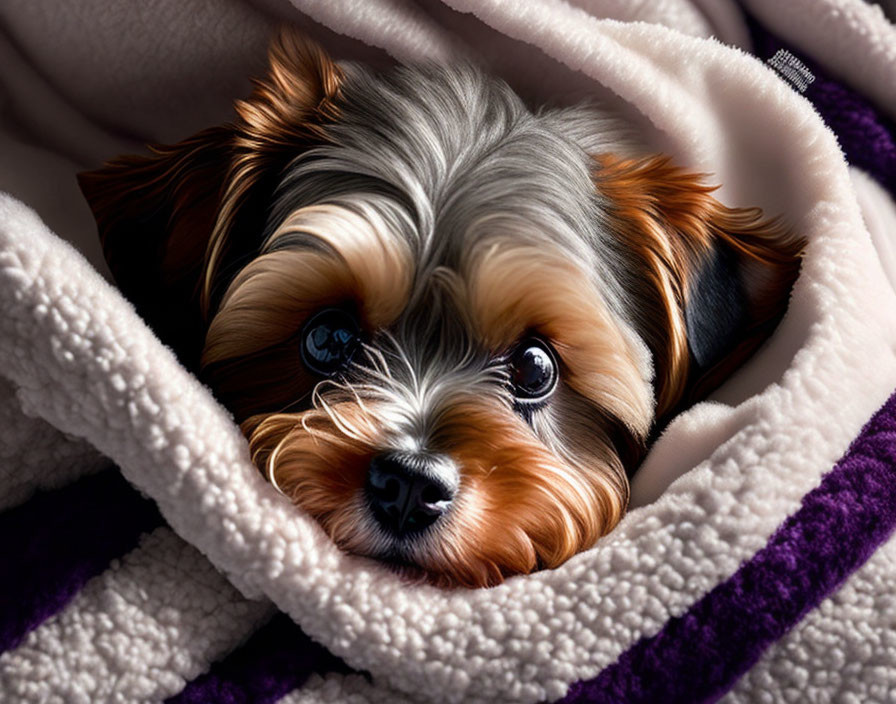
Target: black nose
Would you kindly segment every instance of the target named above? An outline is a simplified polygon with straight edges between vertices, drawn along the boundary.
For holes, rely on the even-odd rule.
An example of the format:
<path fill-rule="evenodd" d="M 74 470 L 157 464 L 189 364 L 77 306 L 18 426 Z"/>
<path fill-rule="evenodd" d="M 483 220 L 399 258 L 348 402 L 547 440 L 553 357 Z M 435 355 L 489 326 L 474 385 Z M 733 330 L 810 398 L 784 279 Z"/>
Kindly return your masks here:
<path fill-rule="evenodd" d="M 438 461 L 425 456 L 396 453 L 387 453 L 374 457 L 370 465 L 366 486 L 367 495 L 375 517 L 382 527 L 395 536 L 400 536 L 424 530 L 431 525 L 448 510 L 455 493 L 449 484 L 438 477 Z"/>

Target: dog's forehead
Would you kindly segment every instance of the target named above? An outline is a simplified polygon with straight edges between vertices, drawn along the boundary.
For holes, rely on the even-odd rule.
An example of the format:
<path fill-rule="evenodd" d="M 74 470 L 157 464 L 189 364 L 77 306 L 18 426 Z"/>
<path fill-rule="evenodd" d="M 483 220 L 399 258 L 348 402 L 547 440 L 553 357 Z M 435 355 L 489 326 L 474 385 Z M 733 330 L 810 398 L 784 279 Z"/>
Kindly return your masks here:
<path fill-rule="evenodd" d="M 562 260 L 592 280 L 612 308 L 621 310 L 614 271 L 619 265 L 605 221 L 606 204 L 594 190 L 592 158 L 583 145 L 580 119 L 576 129 L 569 129 L 568 110 L 532 112 L 507 84 L 467 65 L 402 68 L 380 76 L 360 67 L 348 67 L 338 103 L 338 117 L 327 127 L 328 141 L 297 155 L 286 171 L 276 195 L 266 231 L 269 235 L 300 209 L 323 205 L 367 220 L 375 212 L 375 227 L 357 229 L 368 233 L 371 258 L 389 240 L 408 253 L 411 283 L 404 312 L 396 324 L 403 338 L 432 339 L 463 351 L 470 341 L 464 285 L 469 285 L 478 261 L 491 257 L 496 251 L 519 250 L 529 262 L 543 259 Z M 314 239 L 294 235 L 277 239 L 278 247 L 314 246 Z M 521 277 L 505 277 L 507 289 L 528 286 L 532 277 L 519 266 Z M 498 257 L 519 264 L 520 257 Z"/>
<path fill-rule="evenodd" d="M 297 208 L 323 201 L 348 207 L 363 201 L 382 211 L 397 233 L 410 243 L 418 267 L 457 267 L 462 257 L 485 238 L 508 237 L 566 250 L 570 256 L 585 258 L 593 248 L 599 206 L 591 178 L 591 161 L 582 148 L 559 128 L 557 119 L 531 112 L 507 85 L 469 66 L 402 68 L 380 76 L 358 67 L 348 68 L 339 103 L 339 118 L 327 128 L 331 141 L 297 156 L 287 171 L 276 198 L 268 231 Z"/>

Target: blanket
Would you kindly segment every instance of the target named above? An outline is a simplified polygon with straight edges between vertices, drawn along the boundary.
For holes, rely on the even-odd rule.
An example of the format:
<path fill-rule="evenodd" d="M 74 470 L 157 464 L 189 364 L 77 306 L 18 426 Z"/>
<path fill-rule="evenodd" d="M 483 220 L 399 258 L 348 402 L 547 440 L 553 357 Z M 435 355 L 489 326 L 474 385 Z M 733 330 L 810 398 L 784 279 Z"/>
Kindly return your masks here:
<path fill-rule="evenodd" d="M 665 0 L 648 4 L 605 0 L 374 0 L 335 2 L 324 0 L 172 0 L 116 5 L 90 0 L 66 6 L 46 0 L 11 0 L 0 5 L 0 96 L 0 351 L 0 700 L 14 702 L 506 702 L 888 701 L 896 687 L 896 395 L 896 140 L 896 36 L 891 5 L 849 0 Z M 649 145 L 722 184 L 717 196 L 729 206 L 757 205 L 786 219 L 809 243 L 786 316 L 772 338 L 709 399 L 679 414 L 664 431 L 633 480 L 632 508 L 613 532 L 557 569 L 513 578 L 493 589 L 449 590 L 403 582 L 385 566 L 340 552 L 319 528 L 261 478 L 230 416 L 157 338 L 107 279 L 88 209 L 78 195 L 73 173 L 150 141 L 173 141 L 228 118 L 230 101 L 249 92 L 248 76 L 260 73 L 267 38 L 281 21 L 295 22 L 340 59 L 379 63 L 473 56 L 534 103 L 597 97 L 624 111 Z"/>

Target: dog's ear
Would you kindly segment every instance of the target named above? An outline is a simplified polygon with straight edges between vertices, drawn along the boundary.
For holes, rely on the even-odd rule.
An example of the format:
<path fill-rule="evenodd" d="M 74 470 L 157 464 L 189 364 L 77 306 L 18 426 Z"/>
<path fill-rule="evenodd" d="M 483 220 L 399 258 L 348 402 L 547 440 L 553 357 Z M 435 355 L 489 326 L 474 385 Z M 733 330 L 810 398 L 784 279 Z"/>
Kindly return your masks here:
<path fill-rule="evenodd" d="M 337 65 L 316 45 L 308 41 L 291 28 L 281 30 L 269 48 L 269 71 L 246 100 L 236 102 L 236 122 L 207 129 L 175 145 L 152 145 L 149 155 L 118 157 L 99 170 L 78 174 L 80 187 L 94 213 L 106 260 L 118 286 L 164 342 L 171 345 L 184 364 L 195 369 L 204 334 L 204 320 L 214 302 L 218 274 L 258 247 L 267 209 L 280 170 L 290 158 L 325 138 L 324 125 L 334 118 L 341 74 Z"/>
<path fill-rule="evenodd" d="M 149 156 L 123 156 L 110 161 L 100 170 L 78 174 L 79 184 L 95 216 L 106 261 L 119 288 L 163 341 L 172 346 L 186 365 L 192 361 L 202 328 L 195 288 L 200 278 L 207 244 L 215 225 L 226 173 L 229 168 L 232 133 L 228 127 L 216 127 L 204 131 L 174 146 L 154 146 Z"/>
<path fill-rule="evenodd" d="M 611 228 L 618 235 L 622 260 L 630 263 L 634 276 L 622 275 L 637 327 L 654 355 L 657 374 L 655 381 L 658 419 L 709 392 L 758 348 L 784 314 L 792 285 L 797 278 L 803 242 L 779 221 L 765 218 L 759 208 L 727 208 L 711 195 L 716 188 L 703 184 L 703 177 L 674 166 L 667 157 L 659 156 L 627 160 L 613 155 L 596 156 L 595 185 L 607 206 Z"/>

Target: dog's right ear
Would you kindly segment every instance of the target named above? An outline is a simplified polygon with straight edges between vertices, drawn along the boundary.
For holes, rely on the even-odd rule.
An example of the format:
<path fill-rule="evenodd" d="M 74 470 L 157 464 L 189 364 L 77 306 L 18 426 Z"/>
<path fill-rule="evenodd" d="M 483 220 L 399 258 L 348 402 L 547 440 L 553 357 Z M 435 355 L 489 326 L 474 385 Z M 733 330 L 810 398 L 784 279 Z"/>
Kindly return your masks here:
<path fill-rule="evenodd" d="M 341 80 L 340 68 L 318 47 L 291 28 L 282 29 L 270 45 L 268 75 L 257 82 L 250 98 L 236 103 L 237 120 L 232 124 L 209 128 L 173 146 L 153 146 L 149 155 L 117 157 L 99 170 L 78 174 L 79 185 L 95 216 L 106 261 L 119 288 L 163 341 L 171 346 L 186 366 L 196 369 L 205 331 L 205 321 L 215 304 L 215 296 L 227 283 L 220 278 L 241 259 L 252 255 L 259 246 L 267 210 L 281 170 L 290 159 L 325 138 L 325 124 L 336 117 L 335 101 Z"/>

